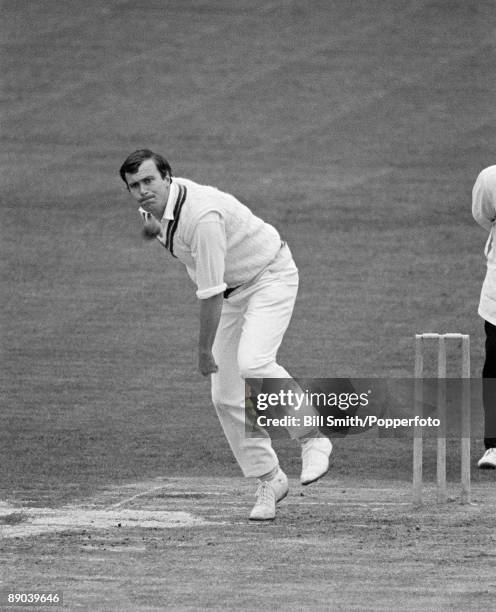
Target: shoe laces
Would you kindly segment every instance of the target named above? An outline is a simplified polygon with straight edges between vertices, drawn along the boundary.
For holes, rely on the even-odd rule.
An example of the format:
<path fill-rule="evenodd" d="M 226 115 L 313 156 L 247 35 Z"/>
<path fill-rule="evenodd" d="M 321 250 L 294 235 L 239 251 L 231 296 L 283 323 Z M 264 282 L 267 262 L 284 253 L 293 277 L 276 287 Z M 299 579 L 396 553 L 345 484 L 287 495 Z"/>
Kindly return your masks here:
<path fill-rule="evenodd" d="M 256 492 L 257 502 L 259 504 L 270 504 L 275 502 L 275 494 L 274 490 L 268 481 L 260 481 L 259 485 Z"/>

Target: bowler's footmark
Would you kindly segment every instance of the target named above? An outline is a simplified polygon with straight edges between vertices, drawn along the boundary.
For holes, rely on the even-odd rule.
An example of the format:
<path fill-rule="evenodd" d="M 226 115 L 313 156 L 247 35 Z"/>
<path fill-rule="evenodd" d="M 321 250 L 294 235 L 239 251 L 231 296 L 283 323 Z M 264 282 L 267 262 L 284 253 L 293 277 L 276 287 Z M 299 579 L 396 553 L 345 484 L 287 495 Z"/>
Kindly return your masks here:
<path fill-rule="evenodd" d="M 162 511 L 127 509 L 83 509 L 75 507 L 67 507 L 58 509 L 40 508 L 17 508 L 2 506 L 0 510 L 0 538 L 27 537 L 56 532 L 71 531 L 76 531 L 80 529 L 101 529 L 124 528 L 159 529 L 203 526 L 211 523 L 189 513 L 180 511 Z"/>

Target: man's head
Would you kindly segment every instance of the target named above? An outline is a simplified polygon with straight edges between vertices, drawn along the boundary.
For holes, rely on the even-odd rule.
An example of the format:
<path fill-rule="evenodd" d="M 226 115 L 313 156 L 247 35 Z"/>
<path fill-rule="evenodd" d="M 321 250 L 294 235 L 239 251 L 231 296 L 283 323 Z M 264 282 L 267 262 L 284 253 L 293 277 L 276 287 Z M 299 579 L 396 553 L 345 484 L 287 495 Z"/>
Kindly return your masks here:
<path fill-rule="evenodd" d="M 131 153 L 120 168 L 120 176 L 125 183 L 132 197 L 146 210 L 154 215 L 159 221 L 162 217 L 167 203 L 172 176 L 171 168 L 167 160 L 160 155 L 146 149 L 141 149 Z"/>

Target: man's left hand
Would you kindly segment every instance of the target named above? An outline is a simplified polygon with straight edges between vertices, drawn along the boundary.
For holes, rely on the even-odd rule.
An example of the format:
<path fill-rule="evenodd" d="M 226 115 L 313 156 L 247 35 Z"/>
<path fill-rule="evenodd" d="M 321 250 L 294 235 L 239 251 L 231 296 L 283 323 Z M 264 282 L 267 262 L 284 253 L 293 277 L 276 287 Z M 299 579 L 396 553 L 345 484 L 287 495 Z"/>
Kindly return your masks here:
<path fill-rule="evenodd" d="M 199 358 L 199 369 L 202 375 L 207 376 L 218 371 L 218 367 L 211 352 L 206 353 L 200 353 Z"/>

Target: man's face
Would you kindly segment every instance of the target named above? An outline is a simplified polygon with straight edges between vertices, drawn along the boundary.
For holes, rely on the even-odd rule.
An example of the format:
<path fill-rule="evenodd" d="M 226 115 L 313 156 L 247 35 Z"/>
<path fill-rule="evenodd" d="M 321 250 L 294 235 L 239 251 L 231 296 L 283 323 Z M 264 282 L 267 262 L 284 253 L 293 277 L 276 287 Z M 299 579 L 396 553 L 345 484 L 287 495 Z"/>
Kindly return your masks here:
<path fill-rule="evenodd" d="M 153 159 L 146 159 L 139 167 L 137 172 L 133 174 L 126 173 L 125 176 L 131 195 L 140 205 L 146 211 L 151 213 L 160 221 L 164 213 L 169 193 L 171 181 L 169 175 L 162 178 L 157 168 Z"/>

